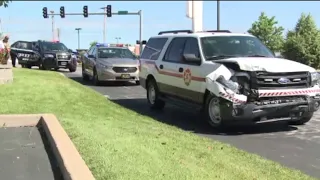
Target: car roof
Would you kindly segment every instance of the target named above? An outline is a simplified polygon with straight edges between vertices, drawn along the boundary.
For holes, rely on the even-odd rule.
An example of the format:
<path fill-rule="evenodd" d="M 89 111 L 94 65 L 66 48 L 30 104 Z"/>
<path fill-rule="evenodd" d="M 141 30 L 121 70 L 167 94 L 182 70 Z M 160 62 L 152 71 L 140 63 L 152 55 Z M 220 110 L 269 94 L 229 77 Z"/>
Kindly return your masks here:
<path fill-rule="evenodd" d="M 159 35 L 153 36 L 151 38 L 176 37 L 194 37 L 199 38 L 203 37 L 222 36 L 241 36 L 254 37 L 253 35 L 246 33 L 232 33 L 231 31 L 227 30 L 213 30 L 197 32 L 193 32 L 192 30 L 175 30 L 171 31 L 162 31 L 157 34 Z"/>
<path fill-rule="evenodd" d="M 99 49 L 129 49 L 126 47 L 111 47 L 99 46 L 95 46 Z"/>

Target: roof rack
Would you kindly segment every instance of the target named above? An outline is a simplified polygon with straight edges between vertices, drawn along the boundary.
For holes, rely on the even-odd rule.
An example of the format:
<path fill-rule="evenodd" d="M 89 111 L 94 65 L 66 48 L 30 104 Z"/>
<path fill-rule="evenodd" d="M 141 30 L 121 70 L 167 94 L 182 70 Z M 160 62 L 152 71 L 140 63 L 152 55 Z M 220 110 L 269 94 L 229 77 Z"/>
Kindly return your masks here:
<path fill-rule="evenodd" d="M 206 32 L 219 33 L 219 32 L 222 33 L 231 33 L 231 31 L 227 30 L 207 30 L 203 31 L 199 31 L 202 32 Z"/>
<path fill-rule="evenodd" d="M 182 33 L 193 33 L 193 31 L 191 30 L 174 30 L 170 31 L 162 31 L 157 34 L 159 35 L 171 33 L 175 34 Z"/>

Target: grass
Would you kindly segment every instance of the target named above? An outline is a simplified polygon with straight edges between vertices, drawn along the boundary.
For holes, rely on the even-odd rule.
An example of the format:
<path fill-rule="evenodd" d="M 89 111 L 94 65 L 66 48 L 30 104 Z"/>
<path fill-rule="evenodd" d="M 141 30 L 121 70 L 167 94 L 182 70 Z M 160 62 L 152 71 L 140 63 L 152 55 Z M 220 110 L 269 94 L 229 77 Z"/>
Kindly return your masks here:
<path fill-rule="evenodd" d="M 150 117 L 144 116 L 122 107 L 107 100 L 103 96 L 92 90 L 62 76 L 56 72 L 21 69 L 14 69 L 14 84 L 0 85 L 0 114 L 54 113 L 58 118 L 74 143 L 97 180 L 126 180 L 130 179 L 135 180 L 199 180 L 215 180 L 233 180 L 266 179 L 275 180 L 286 179 L 290 180 L 297 179 L 302 180 L 312 178 L 297 171 L 286 168 L 276 163 L 237 149 L 229 145 L 203 138 L 168 125 L 158 122 Z"/>

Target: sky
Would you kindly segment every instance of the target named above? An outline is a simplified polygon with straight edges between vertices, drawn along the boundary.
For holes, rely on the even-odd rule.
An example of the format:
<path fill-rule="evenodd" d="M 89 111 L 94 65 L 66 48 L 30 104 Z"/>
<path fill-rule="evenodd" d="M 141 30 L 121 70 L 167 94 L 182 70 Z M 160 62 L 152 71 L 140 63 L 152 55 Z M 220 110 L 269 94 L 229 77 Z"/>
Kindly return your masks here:
<path fill-rule="evenodd" d="M 11 43 L 20 40 L 34 41 L 35 40 L 52 40 L 52 32 L 51 19 L 44 19 L 42 15 L 42 8 L 47 7 L 49 11 L 54 9 L 55 13 L 60 13 L 60 6 L 64 6 L 66 13 L 83 13 L 83 5 L 87 5 L 89 13 L 94 12 L 104 12 L 100 8 L 111 4 L 113 12 L 124 10 L 131 12 L 137 12 L 142 9 L 143 15 L 143 40 L 147 40 L 151 36 L 156 35 L 159 31 L 179 29 L 192 29 L 192 21 L 186 17 L 186 13 L 187 1 L 12 1 L 7 9 L 2 7 L 0 12 L 1 24 L 0 30 L 9 34 Z M 295 24 L 302 13 L 310 13 L 314 18 L 317 24 L 320 25 L 320 12 L 319 14 L 320 1 L 221 1 L 220 4 L 220 29 L 226 29 L 235 32 L 246 32 L 257 19 L 263 10 L 268 16 L 275 16 L 280 25 L 284 27 L 286 31 L 294 28 Z M 63 20 L 59 15 L 55 17 L 55 26 L 60 29 L 60 41 L 64 43 L 68 48 L 74 49 L 78 48 L 78 35 L 75 28 L 83 28 L 80 32 L 80 48 L 88 48 L 91 41 L 103 42 L 103 15 L 90 16 L 86 19 L 82 15 L 76 16 L 66 16 Z M 134 44 L 139 38 L 139 16 L 130 15 L 124 16 L 113 16 L 107 19 L 106 28 L 106 39 L 108 43 L 116 43 L 116 37 L 121 37 L 120 43 L 127 43 Z M 203 1 L 203 29 L 212 30 L 216 29 L 216 1 Z"/>

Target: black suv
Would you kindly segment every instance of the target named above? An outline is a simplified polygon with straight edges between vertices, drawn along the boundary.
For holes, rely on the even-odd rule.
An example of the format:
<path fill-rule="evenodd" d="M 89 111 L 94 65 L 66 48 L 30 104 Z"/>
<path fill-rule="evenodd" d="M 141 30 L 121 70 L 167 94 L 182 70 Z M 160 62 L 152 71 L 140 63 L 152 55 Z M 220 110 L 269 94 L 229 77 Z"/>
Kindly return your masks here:
<path fill-rule="evenodd" d="M 11 45 L 11 49 L 10 53 L 12 61 L 13 60 L 18 60 L 19 64 L 23 65 L 21 66 L 23 67 L 30 68 L 33 66 L 40 66 L 40 55 L 38 51 L 37 52 L 34 46 L 34 42 L 26 41 L 17 41 Z"/>
<path fill-rule="evenodd" d="M 35 42 L 35 47 L 38 52 L 39 52 L 40 56 L 40 64 L 39 68 L 45 70 L 55 68 L 53 69 L 57 70 L 61 68 L 69 69 L 70 72 L 75 72 L 77 67 L 77 59 L 73 57 L 72 50 L 68 49 L 63 43 L 59 42 L 54 42 L 38 40 L 39 41 Z"/>

